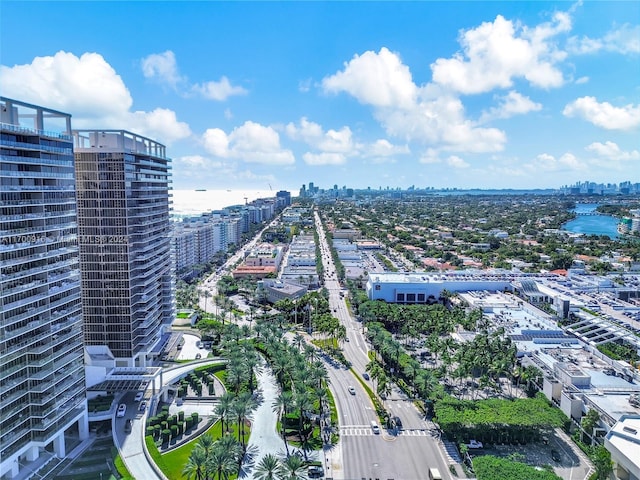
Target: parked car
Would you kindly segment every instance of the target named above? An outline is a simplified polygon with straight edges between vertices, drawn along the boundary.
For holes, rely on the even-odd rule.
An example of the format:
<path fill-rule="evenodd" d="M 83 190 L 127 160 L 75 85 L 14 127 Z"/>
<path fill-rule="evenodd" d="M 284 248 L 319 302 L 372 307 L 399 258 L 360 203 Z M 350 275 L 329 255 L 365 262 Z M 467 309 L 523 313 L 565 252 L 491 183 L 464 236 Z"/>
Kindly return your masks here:
<path fill-rule="evenodd" d="M 141 402 L 139 406 L 139 410 L 140 412 L 144 412 L 146 408 L 146 402 L 144 401 L 142 402 Z"/>
<path fill-rule="evenodd" d="M 312 465 L 308 467 L 308 471 L 307 473 L 309 478 L 321 478 L 324 476 L 324 472 L 322 466 Z"/>
<path fill-rule="evenodd" d="M 117 413 L 117 417 L 124 417 L 126 413 L 126 406 L 125 404 L 121 404 L 118 406 Z"/>
<path fill-rule="evenodd" d="M 471 449 L 482 449 L 483 447 L 483 443 L 479 441 L 472 439 L 467 445 L 468 448 Z"/>
<path fill-rule="evenodd" d="M 140 391 L 136 393 L 134 400 L 136 402 L 138 402 L 142 400 L 144 396 L 144 392 L 142 391 Z"/>
<path fill-rule="evenodd" d="M 556 450 L 551 450 L 551 456 L 554 462 L 559 462 L 561 461 L 561 457 L 559 452 Z"/>

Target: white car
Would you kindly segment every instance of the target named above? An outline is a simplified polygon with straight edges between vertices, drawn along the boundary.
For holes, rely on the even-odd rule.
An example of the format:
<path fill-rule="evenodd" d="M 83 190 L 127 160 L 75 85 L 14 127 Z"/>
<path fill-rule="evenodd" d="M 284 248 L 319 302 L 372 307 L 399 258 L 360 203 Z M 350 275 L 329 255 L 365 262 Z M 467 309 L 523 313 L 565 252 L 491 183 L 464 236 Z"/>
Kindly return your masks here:
<path fill-rule="evenodd" d="M 351 395 L 355 395 L 356 393 L 355 388 L 353 386 L 349 386 L 348 389 L 348 390 Z"/>
<path fill-rule="evenodd" d="M 483 443 L 479 441 L 471 439 L 468 445 L 466 446 L 470 449 L 482 449 L 483 447 Z"/>
<path fill-rule="evenodd" d="M 142 391 L 138 391 L 140 392 L 137 392 L 135 397 L 134 400 L 136 402 L 138 402 L 142 400 L 144 396 L 144 392 Z"/>
<path fill-rule="evenodd" d="M 126 413 L 126 408 L 127 408 L 125 404 L 121 404 L 118 406 L 117 413 L 117 417 L 124 417 Z"/>

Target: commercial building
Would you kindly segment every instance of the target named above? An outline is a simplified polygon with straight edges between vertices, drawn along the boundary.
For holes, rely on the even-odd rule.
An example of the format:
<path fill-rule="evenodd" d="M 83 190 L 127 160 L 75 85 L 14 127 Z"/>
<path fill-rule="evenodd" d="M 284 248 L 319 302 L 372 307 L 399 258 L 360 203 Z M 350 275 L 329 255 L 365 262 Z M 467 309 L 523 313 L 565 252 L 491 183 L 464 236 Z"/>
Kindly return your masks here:
<path fill-rule="evenodd" d="M 77 130 L 73 132 L 75 145 L 78 215 L 83 297 L 84 335 L 90 363 L 92 352 L 100 352 L 100 359 L 104 357 L 105 347 L 114 367 L 146 367 L 154 355 L 154 347 L 159 343 L 165 326 L 169 326 L 175 317 L 174 294 L 174 272 L 170 241 L 169 193 L 170 185 L 170 160 L 166 155 L 165 146 L 155 141 L 130 132 L 119 130 Z"/>
<path fill-rule="evenodd" d="M 443 290 L 451 292 L 459 292 L 475 290 L 484 290 L 497 291 L 512 290 L 514 277 L 510 275 L 500 275 L 465 272 L 461 271 L 448 274 L 422 273 L 371 273 L 366 286 L 367 297 L 371 300 L 383 300 L 390 303 L 427 303 L 439 298 Z"/>
<path fill-rule="evenodd" d="M 30 475 L 48 461 L 64 457 L 76 442 L 88 436 L 82 337 L 82 314 L 72 140 L 70 115 L 38 106 L 0 97 L 0 430 L 0 478 L 7 479 Z"/>

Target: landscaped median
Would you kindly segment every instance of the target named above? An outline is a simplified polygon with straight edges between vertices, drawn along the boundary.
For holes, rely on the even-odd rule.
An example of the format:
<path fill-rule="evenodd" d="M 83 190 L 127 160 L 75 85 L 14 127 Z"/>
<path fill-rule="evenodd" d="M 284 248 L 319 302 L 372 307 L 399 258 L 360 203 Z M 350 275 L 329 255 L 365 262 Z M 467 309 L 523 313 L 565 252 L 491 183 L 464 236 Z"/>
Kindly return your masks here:
<path fill-rule="evenodd" d="M 351 373 L 354 375 L 365 390 L 370 398 L 373 404 L 379 419 L 380 425 L 386 425 L 388 414 L 382 403 L 379 398 L 356 372 L 353 368 L 350 368 Z"/>

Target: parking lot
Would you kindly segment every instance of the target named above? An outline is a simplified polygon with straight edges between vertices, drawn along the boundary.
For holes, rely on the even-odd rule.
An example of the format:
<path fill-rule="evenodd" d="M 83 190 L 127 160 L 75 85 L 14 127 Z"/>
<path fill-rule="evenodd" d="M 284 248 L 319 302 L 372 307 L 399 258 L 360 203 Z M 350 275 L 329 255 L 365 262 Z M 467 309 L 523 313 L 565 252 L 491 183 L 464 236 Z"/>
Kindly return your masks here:
<path fill-rule="evenodd" d="M 470 456 L 489 455 L 500 457 L 520 456 L 522 462 L 533 466 L 551 465 L 557 475 L 564 479 L 571 480 L 586 479 L 593 470 L 591 464 L 585 456 L 566 434 L 557 428 L 549 437 L 548 444 L 542 443 L 531 443 L 524 446 L 516 445 L 486 445 L 480 450 L 469 450 Z M 558 460 L 554 460 L 552 454 L 555 450 Z"/>

